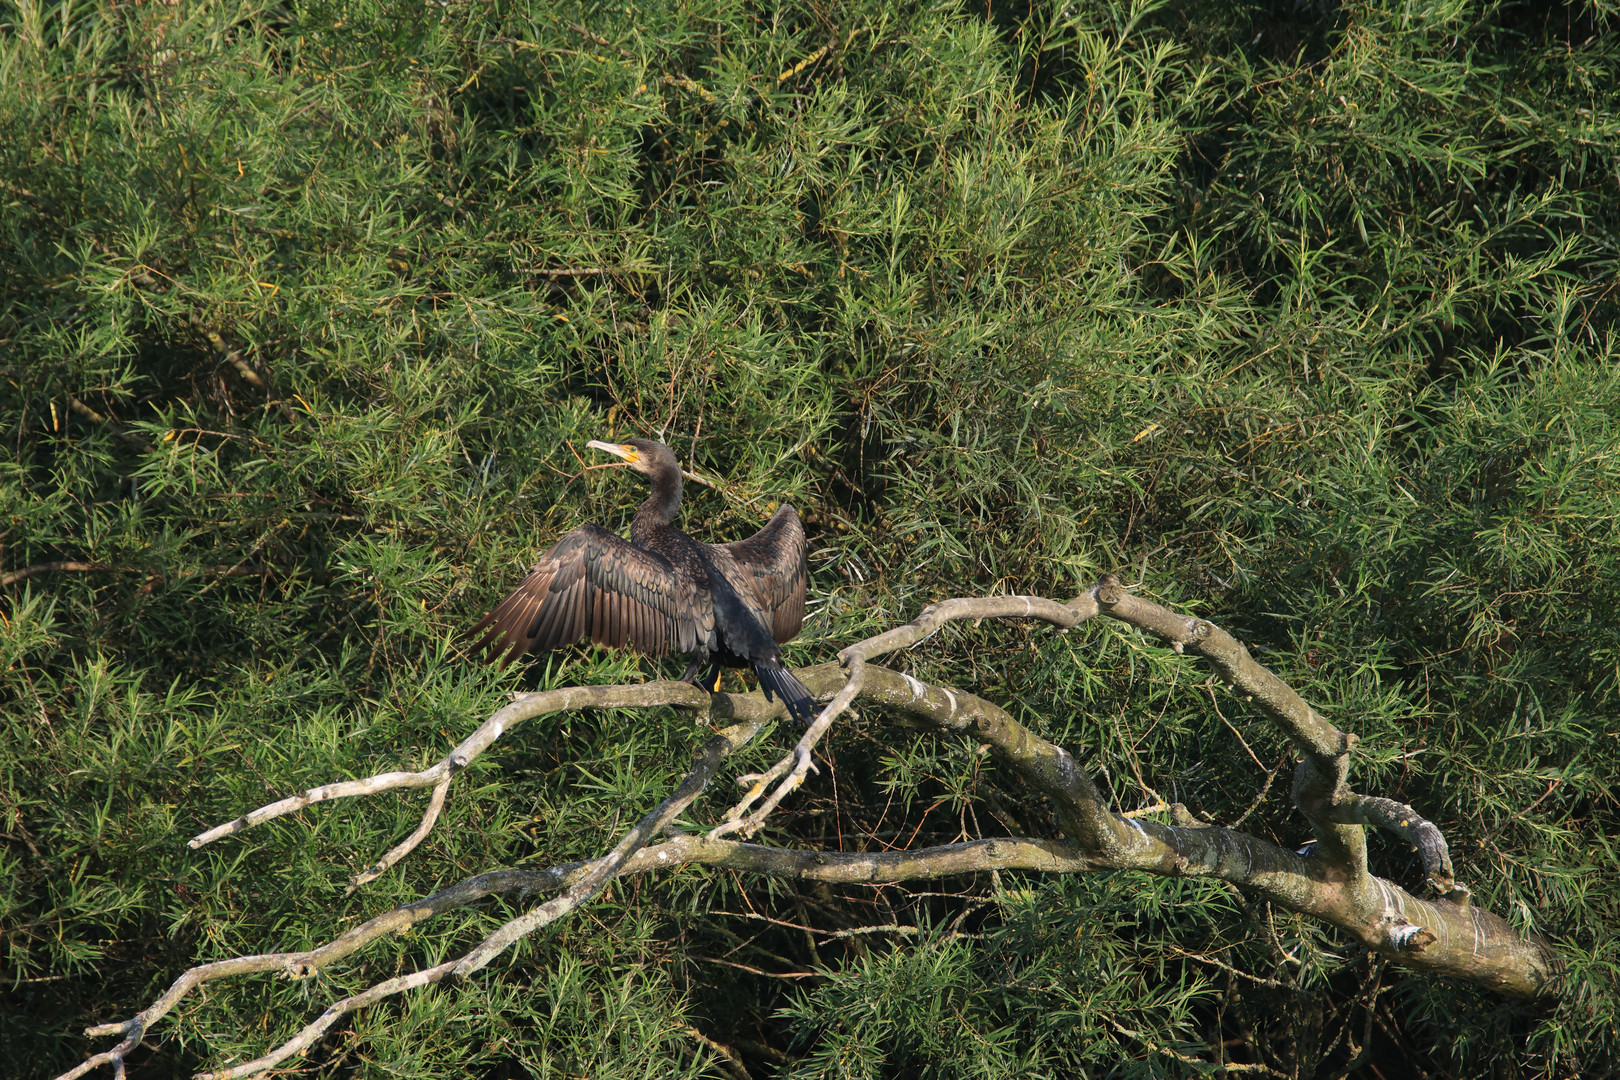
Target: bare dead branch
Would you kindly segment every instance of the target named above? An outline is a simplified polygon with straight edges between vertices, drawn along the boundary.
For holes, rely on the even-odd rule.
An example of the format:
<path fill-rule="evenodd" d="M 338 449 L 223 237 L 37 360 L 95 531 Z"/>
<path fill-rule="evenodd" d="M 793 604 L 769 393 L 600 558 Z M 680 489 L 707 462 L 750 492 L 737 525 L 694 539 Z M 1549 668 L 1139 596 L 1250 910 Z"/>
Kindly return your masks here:
<path fill-rule="evenodd" d="M 766 774 L 746 778 L 752 790 L 707 836 L 679 833 L 648 847 L 704 791 L 725 759 L 785 708 L 759 695 L 706 694 L 683 682 L 567 688 L 522 696 L 494 714 L 437 764 L 418 772 L 395 772 L 319 787 L 252 812 L 192 839 L 193 848 L 315 803 L 400 788 L 434 787 L 418 829 L 355 882 L 373 879 L 416 846 L 431 831 L 454 775 L 522 720 L 569 708 L 689 705 L 738 721 L 707 740 L 677 788 L 599 859 L 540 870 L 485 873 L 383 914 L 315 949 L 235 958 L 192 967 L 136 1018 L 89 1029 L 89 1036 L 121 1035 L 119 1045 L 94 1056 L 60 1079 L 70 1080 L 106 1063 L 121 1074 L 125 1054 L 191 990 L 213 979 L 268 972 L 301 979 L 391 933 L 498 893 L 558 893 L 504 925 L 460 958 L 384 982 L 333 1004 L 291 1039 L 257 1060 L 204 1076 L 220 1080 L 262 1072 L 308 1048 L 342 1016 L 392 995 L 481 970 L 514 942 L 586 904 L 613 878 L 690 864 L 807 881 L 879 884 L 995 870 L 1071 873 L 1126 870 L 1224 881 L 1286 909 L 1317 917 L 1404 966 L 1457 977 L 1523 998 L 1548 992 L 1558 963 L 1549 946 L 1469 903 L 1467 890 L 1457 885 L 1441 832 L 1402 803 L 1352 794 L 1344 781 L 1354 737 L 1338 731 L 1222 630 L 1129 596 L 1109 577 L 1068 605 L 1033 597 L 958 599 L 931 606 L 911 622 L 843 650 L 839 662 L 802 669 L 800 681 L 827 705 L 794 749 Z M 1102 612 L 1192 649 L 1256 698 L 1302 749 L 1294 796 L 1302 811 L 1352 835 L 1363 847 L 1360 862 L 1335 849 L 1299 853 L 1231 829 L 1200 823 L 1174 805 L 1170 825 L 1113 810 L 1085 771 L 1064 748 L 1041 738 L 989 700 L 868 663 L 874 657 L 919 643 L 952 620 L 1032 616 L 1066 628 Z M 806 774 L 814 747 L 836 718 L 858 700 L 902 713 L 915 725 L 972 738 L 1051 799 L 1068 834 L 1064 839 L 988 839 L 911 851 L 851 852 L 773 848 L 728 838 L 731 832 L 753 833 Z M 1371 823 L 1417 844 L 1442 900 L 1427 902 L 1366 871 L 1362 828 Z"/>
<path fill-rule="evenodd" d="M 1128 819 L 1107 809 L 1095 787 L 1064 749 L 1034 735 L 995 705 L 968 693 L 922 684 L 908 676 L 881 668 L 868 668 L 866 697 L 906 711 L 911 717 L 982 742 L 1061 806 L 1066 801 L 1087 830 L 1075 836 L 1098 868 L 1132 869 L 1177 876 L 1213 877 L 1239 885 L 1283 907 L 1319 918 L 1406 966 L 1465 979 L 1516 996 L 1529 997 L 1545 992 L 1558 963 L 1545 942 L 1522 936 L 1499 917 L 1462 902 L 1464 893 L 1436 902 L 1420 900 L 1393 883 L 1365 872 L 1354 874 L 1318 852 L 1306 857 L 1243 833 L 1214 826 L 1173 825 Z"/>
<path fill-rule="evenodd" d="M 551 713 L 586 708 L 641 707 L 663 705 L 709 706 L 711 697 L 688 683 L 666 681 L 644 684 L 565 688 L 525 695 L 500 710 L 430 768 L 416 772 L 389 772 L 358 780 L 324 785 L 267 805 L 194 837 L 188 844 L 192 850 L 267 821 L 322 802 L 391 790 L 434 786 L 463 769 L 517 723 Z"/>
<path fill-rule="evenodd" d="M 514 941 L 593 897 L 654 834 L 674 819 L 700 793 L 723 757 L 755 736 L 773 710 L 765 708 L 759 716 L 727 728 L 708 741 L 678 791 L 640 822 L 607 857 L 586 863 L 537 872 L 500 872 L 482 875 L 371 920 L 323 946 L 300 952 L 258 955 L 200 965 L 188 970 L 152 1005 L 129 1021 L 89 1028 L 87 1036 L 123 1034 L 120 1044 L 86 1061 L 63 1077 L 75 1077 L 109 1062 L 121 1073 L 124 1058 L 149 1028 L 197 985 L 222 977 L 270 971 L 292 978 L 304 978 L 379 938 L 450 909 L 465 906 L 492 893 L 567 886 L 565 895 L 502 927 L 469 953 L 432 968 L 388 981 L 333 1004 L 295 1036 L 262 1057 L 227 1070 L 199 1075 L 216 1080 L 259 1073 L 306 1049 L 344 1015 L 392 995 L 434 983 L 461 968 L 463 974 L 478 970 Z M 490 729 L 495 719 L 539 695 L 529 695 L 499 712 L 479 730 Z M 625 691 L 634 687 L 582 688 Z"/>
<path fill-rule="evenodd" d="M 861 693 L 866 661 L 925 640 L 951 620 L 1034 616 L 1067 628 L 1096 613 L 1096 602 L 1087 595 L 1070 606 L 1042 598 L 1022 596 L 948 600 L 928 607 L 911 622 L 848 647 L 838 654 L 848 673 L 844 684 L 807 730 L 792 753 L 764 773 L 741 777 L 738 782 L 752 786 L 710 836 L 717 837 L 739 832 L 751 837 L 786 795 L 798 787 L 812 767 L 812 750 L 835 721 Z M 757 810 L 750 811 L 767 786 L 786 774 Z"/>
<path fill-rule="evenodd" d="M 0 589 L 40 574 L 54 572 L 101 572 L 111 569 L 99 564 L 71 561 L 54 561 L 34 565 L 0 576 Z"/>
<path fill-rule="evenodd" d="M 1358 736 L 1340 731 L 1271 671 L 1253 660 L 1244 645 L 1207 620 L 1184 616 L 1126 593 L 1114 577 L 1105 576 L 1094 590 L 1105 613 L 1163 638 L 1178 652 L 1189 651 L 1209 661 L 1229 684 L 1248 694 L 1285 733 L 1304 756 L 1296 770 L 1294 797 L 1297 806 L 1318 830 L 1318 842 L 1326 844 L 1326 855 L 1361 876 L 1366 872 L 1365 835 L 1355 826 L 1371 824 L 1396 834 L 1418 848 L 1431 883 L 1438 893 L 1450 895 L 1457 888 L 1445 841 L 1439 829 L 1402 803 L 1352 794 L 1347 787 L 1348 758 Z M 1465 889 L 1455 897 L 1460 903 L 1466 895 Z"/>
<path fill-rule="evenodd" d="M 765 721 L 761 718 L 746 721 L 725 729 L 709 740 L 674 793 L 630 830 L 608 855 L 597 861 L 560 896 L 503 925 L 457 962 L 454 971 L 459 976 L 469 975 L 485 966 L 507 947 L 592 898 L 621 870 L 626 861 L 679 816 L 706 787 L 724 758 L 756 735 Z"/>
<path fill-rule="evenodd" d="M 681 835 L 636 852 L 619 865 L 613 876 L 626 876 L 690 865 L 704 865 L 797 880 L 852 884 L 884 884 L 996 870 L 1074 873 L 1113 868 L 1110 861 L 1096 859 L 1071 842 L 1015 837 L 950 844 L 911 851 L 847 852 L 778 848 L 695 835 Z M 376 917 L 314 950 L 246 957 L 200 965 L 187 971 L 152 1005 L 133 1020 L 87 1029 L 87 1036 L 124 1034 L 119 1046 L 96 1056 L 57 1080 L 71 1080 L 133 1048 L 141 1034 L 197 986 L 214 979 L 273 971 L 291 978 L 304 978 L 377 940 L 494 894 L 526 894 L 579 886 L 600 875 L 610 861 L 606 858 L 531 871 L 503 870 L 477 876 Z M 247 1066 L 207 1076 L 244 1076 L 270 1068 L 307 1045 L 340 1016 L 388 995 L 443 979 L 463 957 L 416 974 L 417 982 L 395 980 L 334 1004 L 293 1039 Z M 1302 865 L 1310 861 L 1274 848 Z M 1227 859 L 1224 869 L 1232 871 L 1239 860 Z M 1498 919 L 1496 932 L 1509 931 Z M 1225 833 L 1213 828 L 1195 831 Z"/>
<path fill-rule="evenodd" d="M 1161 637 L 1178 653 L 1189 651 L 1207 660 L 1228 683 L 1252 698 L 1262 711 L 1281 728 L 1304 757 L 1295 773 L 1294 802 L 1313 825 L 1325 855 L 1360 876 L 1366 873 L 1365 835 L 1357 828 L 1336 823 L 1329 810 L 1343 793 L 1348 771 L 1348 756 L 1357 739 L 1339 730 L 1270 670 L 1256 662 L 1240 642 L 1209 621 L 1181 614 L 1128 593 L 1117 577 L 1105 574 L 1091 591 L 1103 613 Z"/>
<path fill-rule="evenodd" d="M 710 834 L 717 837 L 740 831 L 750 837 L 789 792 L 799 787 L 812 764 L 812 750 L 830 728 L 834 720 L 845 711 L 859 693 L 863 669 L 857 661 L 843 686 L 807 729 L 790 755 L 779 761 L 763 776 L 739 778 L 744 782 L 753 782 L 749 792 L 728 814 L 727 819 Z M 767 784 L 786 773 L 786 775 L 755 812 L 745 813 Z"/>
<path fill-rule="evenodd" d="M 356 876 L 345 891 L 345 895 L 351 894 L 361 886 L 379 877 L 415 848 L 430 832 L 443 808 L 452 776 L 447 775 L 434 785 L 429 803 L 417 828 L 403 841 L 370 867 Z"/>
<path fill-rule="evenodd" d="M 287 1058 L 306 1051 L 327 1030 L 345 1015 L 402 992 L 433 984 L 445 978 L 455 965 L 451 961 L 379 983 L 359 994 L 345 998 L 329 1006 L 317 1020 L 308 1025 L 296 1036 L 262 1057 L 227 1069 L 198 1073 L 196 1080 L 230 1080 L 267 1071 Z"/>
<path fill-rule="evenodd" d="M 991 870 L 1019 869 L 1070 872 L 1092 868 L 1092 862 L 1058 842 L 1016 838 L 975 841 L 913 851 L 853 853 L 784 849 L 683 835 L 640 850 L 621 863 L 612 876 L 629 876 L 687 865 L 708 865 L 783 877 L 839 883 L 887 883 Z M 599 875 L 610 860 L 606 858 L 531 871 L 507 870 L 479 875 L 375 917 L 322 946 L 306 951 L 255 955 L 198 965 L 185 972 L 145 1011 L 128 1021 L 88 1028 L 87 1036 L 125 1035 L 124 1041 L 57 1079 L 70 1080 L 134 1048 L 142 1035 L 196 987 L 213 980 L 247 974 L 273 972 L 292 979 L 307 978 L 369 944 L 444 913 L 469 906 L 491 895 L 532 893 L 575 888 Z M 274 1052 L 251 1062 L 262 1072 L 309 1043 L 303 1036 L 326 1030 L 334 1019 L 382 997 L 442 979 L 463 957 L 415 974 L 430 976 L 420 983 L 393 985 L 389 992 L 361 1003 L 358 995 L 333 1004 L 318 1020 Z M 249 1076 L 245 1065 L 237 1071 L 206 1076 Z"/>

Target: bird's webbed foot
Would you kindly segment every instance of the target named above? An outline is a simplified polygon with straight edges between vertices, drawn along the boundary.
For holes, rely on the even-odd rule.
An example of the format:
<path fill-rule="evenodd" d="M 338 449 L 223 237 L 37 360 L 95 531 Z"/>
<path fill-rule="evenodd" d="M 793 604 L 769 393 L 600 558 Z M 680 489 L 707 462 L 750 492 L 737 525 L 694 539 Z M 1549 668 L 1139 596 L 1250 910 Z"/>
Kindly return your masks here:
<path fill-rule="evenodd" d="M 721 678 L 721 666 L 717 661 L 710 665 L 708 672 L 699 678 L 698 673 L 709 659 L 706 655 L 698 654 L 690 661 L 686 670 L 681 677 L 681 681 L 689 682 L 700 689 L 711 694 L 718 692 Z"/>

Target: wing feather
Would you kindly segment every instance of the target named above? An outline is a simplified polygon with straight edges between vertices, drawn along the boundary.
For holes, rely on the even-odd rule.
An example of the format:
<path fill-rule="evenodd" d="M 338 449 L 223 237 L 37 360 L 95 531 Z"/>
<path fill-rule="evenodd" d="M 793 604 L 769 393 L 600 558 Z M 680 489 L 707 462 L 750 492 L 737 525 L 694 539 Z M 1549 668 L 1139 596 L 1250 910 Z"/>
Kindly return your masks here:
<path fill-rule="evenodd" d="M 528 630 L 525 637 L 536 642 L 553 641 L 563 644 L 559 625 L 572 589 L 568 587 L 558 588 L 557 580 L 553 579 L 545 600 L 537 606 Z"/>
<path fill-rule="evenodd" d="M 569 607 L 570 614 L 564 633 L 565 638 L 577 641 L 586 634 L 586 626 L 592 605 L 586 589 L 580 588 L 578 595 L 571 600 Z"/>
<path fill-rule="evenodd" d="M 521 597 L 516 605 L 512 618 L 512 625 L 520 630 L 519 634 L 513 636 L 509 653 L 502 663 L 508 663 L 523 651 L 520 642 L 532 639 L 537 615 L 549 593 L 550 579 L 539 583 L 537 588 Z"/>
<path fill-rule="evenodd" d="M 765 617 L 764 621 L 779 644 L 789 641 L 799 632 L 804 618 L 807 577 L 806 542 L 803 526 L 796 512 L 790 505 L 783 504 L 761 530 L 746 540 L 716 546 L 727 553 L 751 589 Z"/>
<path fill-rule="evenodd" d="M 714 621 L 707 593 L 677 573 L 667 560 L 597 526 L 587 525 L 568 534 L 542 556 L 515 590 L 486 614 L 467 634 L 471 648 L 504 665 L 526 652 L 547 652 L 587 637 L 602 645 L 621 646 L 629 643 L 642 653 L 663 654 L 672 642 L 695 641 Z"/>

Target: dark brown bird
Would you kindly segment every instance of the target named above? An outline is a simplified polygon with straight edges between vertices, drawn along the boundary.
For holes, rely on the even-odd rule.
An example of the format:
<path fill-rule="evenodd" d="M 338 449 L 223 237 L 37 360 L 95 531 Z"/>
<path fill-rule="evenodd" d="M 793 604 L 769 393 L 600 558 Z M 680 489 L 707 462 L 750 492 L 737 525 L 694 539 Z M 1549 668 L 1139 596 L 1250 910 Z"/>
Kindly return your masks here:
<path fill-rule="evenodd" d="M 600 645 L 632 648 L 647 655 L 692 654 L 683 678 L 712 693 L 718 689 L 721 667 L 752 667 L 768 700 L 779 695 L 796 721 L 808 724 L 818 712 L 810 693 L 782 662 L 780 645 L 795 637 L 803 623 L 806 580 L 806 543 L 802 524 L 793 508 L 784 504 L 757 534 L 730 544 L 701 544 L 671 524 L 681 502 L 682 472 L 672 450 L 657 441 L 631 440 L 621 443 L 591 441 L 586 446 L 614 454 L 651 479 L 652 491 L 633 519 L 629 541 L 590 523 L 567 534 L 542 556 L 519 586 L 470 630 L 471 647 L 504 664 L 527 652 L 544 653 L 587 637 Z"/>

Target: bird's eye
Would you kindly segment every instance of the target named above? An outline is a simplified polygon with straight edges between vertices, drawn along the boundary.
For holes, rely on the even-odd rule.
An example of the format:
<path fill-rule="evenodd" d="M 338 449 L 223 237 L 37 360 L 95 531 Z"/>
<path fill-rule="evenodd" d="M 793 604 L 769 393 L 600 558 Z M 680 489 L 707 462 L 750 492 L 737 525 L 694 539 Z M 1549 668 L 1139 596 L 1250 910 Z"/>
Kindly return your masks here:
<path fill-rule="evenodd" d="M 625 461 L 632 463 L 637 461 L 639 457 L 638 451 L 629 446 L 624 446 L 625 454 Z"/>

